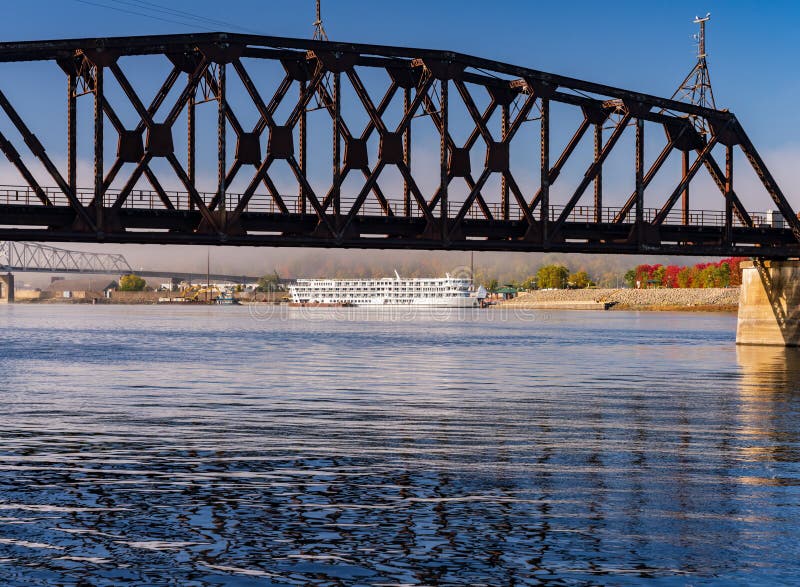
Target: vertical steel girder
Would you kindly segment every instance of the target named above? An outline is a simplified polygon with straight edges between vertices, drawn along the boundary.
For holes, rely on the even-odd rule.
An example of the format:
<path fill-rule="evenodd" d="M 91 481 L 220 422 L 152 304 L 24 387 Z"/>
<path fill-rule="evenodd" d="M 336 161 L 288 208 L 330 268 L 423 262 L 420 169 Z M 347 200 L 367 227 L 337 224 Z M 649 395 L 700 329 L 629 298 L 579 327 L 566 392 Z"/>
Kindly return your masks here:
<path fill-rule="evenodd" d="M 733 204 L 732 200 L 733 184 L 733 147 L 729 144 L 726 148 L 726 171 L 725 194 L 725 221 L 723 234 L 725 243 L 730 244 L 733 238 Z"/>
<path fill-rule="evenodd" d="M 408 125 L 403 136 L 403 159 L 404 165 L 410 170 L 412 169 L 411 154 L 411 142 L 412 138 L 411 131 L 411 125 Z M 403 181 L 403 215 L 407 217 L 411 217 L 411 194 L 408 180 L 404 176 Z M 404 116 L 409 114 L 411 102 L 411 88 L 404 88 L 403 111 Z"/>
<path fill-rule="evenodd" d="M 196 180 L 196 97 L 194 93 L 191 93 L 187 104 L 187 172 L 191 185 L 196 188 L 197 187 Z M 194 203 L 187 193 L 187 203 L 190 210 L 194 210 Z"/>
<path fill-rule="evenodd" d="M 276 233 L 290 236 L 305 235 L 336 246 L 361 237 L 363 218 L 384 217 L 386 238 L 428 243 L 433 248 L 463 247 L 468 235 L 477 236 L 475 221 L 492 226 L 488 240 L 529 243 L 545 250 L 563 245 L 576 222 L 588 223 L 586 243 L 624 242 L 610 227 L 625 223 L 635 226 L 630 252 L 650 250 L 655 233 L 647 227 L 679 224 L 669 215 L 680 198 L 680 226 L 690 226 L 690 184 L 701 168 L 707 170 L 723 197 L 721 243 L 734 248 L 742 230 L 758 228 L 734 190 L 734 149 L 742 151 L 799 243 L 800 221 L 740 124 L 732 114 L 449 52 L 224 34 L 106 39 L 95 46 L 85 40 L 0 45 L 0 62 L 42 58 L 56 60 L 67 76 L 66 178 L 1 89 L 0 108 L 57 188 L 44 188 L 8 136 L 0 134 L 0 149 L 36 197 L 37 206 L 54 207 L 65 200 L 74 217 L 60 228 L 91 239 L 126 231 L 123 211 L 139 209 L 131 195 L 145 180 L 156 195 L 157 206 L 168 212 L 190 212 L 170 230 L 223 239 L 248 234 L 248 219 L 267 197 L 271 209 L 289 220 L 296 214 L 304 223 Z M 635 126 L 635 188 L 620 209 L 611 208 L 603 188 L 603 166 L 628 126 Z M 208 193 L 199 185 L 197 108 L 207 99 L 217 101 L 216 183 Z M 163 54 L 173 65 L 150 104 L 145 105 L 118 61 L 150 53 Z M 92 199 L 78 189 L 77 98 L 83 93 L 94 95 Z M 595 150 L 577 187 L 564 202 L 554 201 L 552 187 L 592 126 Z M 432 194 L 419 188 L 430 165 L 412 165 L 413 140 L 430 141 L 431 134 L 413 132 L 419 118 L 428 118 L 437 132 L 439 161 Z M 551 108 L 553 102 L 582 110 L 583 119 L 551 167 L 551 126 L 559 124 Z M 315 151 L 308 130 L 321 119 L 331 125 L 332 172 L 327 178 L 315 177 L 309 164 Z M 673 152 L 681 154 L 682 178 L 666 199 L 648 205 L 648 188 Z M 527 122 L 539 119 L 540 161 L 518 150 L 511 162 L 516 136 Z M 252 59 L 279 61 L 286 74 L 278 84 L 252 80 L 247 67 Z M 649 169 L 644 166 L 645 125 L 663 125 L 668 139 Z M 244 129 L 237 115 L 241 100 L 227 76 L 234 71 L 259 116 L 252 129 Z M 127 128 L 109 100 L 108 83 L 116 84 L 139 117 L 135 127 Z M 284 160 L 297 184 L 296 195 L 280 194 L 273 165 Z M 393 165 L 401 175 L 402 193 L 387 192 L 381 173 Z M 173 126 L 186 113 L 186 148 L 176 149 L 172 141 Z M 539 185 L 534 189 L 514 177 L 521 164 L 539 173 Z M 105 143 L 109 129 L 118 134 L 118 156 L 105 162 Z M 341 191 L 351 170 L 363 175 L 364 181 L 354 194 Z M 233 181 L 251 165 L 252 173 L 242 194 L 231 194 Z M 708 140 L 694 136 L 690 121 L 700 117 L 712 132 Z M 368 117 L 363 132 L 355 133 L 350 117 L 355 107 Z M 469 190 L 462 202 L 454 200 L 453 180 L 461 177 Z M 361 75 L 366 68 L 386 71 L 389 86 Z M 486 193 L 492 173 L 499 173 L 500 193 Z M 604 123 L 614 111 L 619 117 L 611 133 L 604 138 Z M 717 144 L 725 149 L 724 171 L 713 157 Z M 165 162 L 173 177 L 154 172 L 155 159 Z M 185 195 L 164 189 L 164 180 L 181 185 Z M 399 111 L 399 124 L 388 126 L 389 113 Z M 460 144 L 453 138 L 466 130 L 468 139 Z M 489 100 L 480 109 L 476 101 L 480 93 Z M 174 89 L 183 73 L 186 81 L 180 92 Z M 472 165 L 484 153 L 483 167 Z M 528 118 L 537 104 L 541 115 Z M 276 120 L 277 112 L 287 112 L 285 120 Z M 584 194 L 593 183 L 593 198 Z M 326 114 L 309 116 L 314 109 Z M 352 94 L 356 102 L 343 103 Z M 432 143 L 422 148 L 433 153 Z"/>
<path fill-rule="evenodd" d="M 550 188 L 552 173 L 549 162 L 549 150 L 550 142 L 549 138 L 550 126 L 550 99 L 544 98 L 541 104 L 540 151 L 540 188 L 530 205 L 530 209 L 534 209 L 538 200 L 540 208 L 540 227 L 542 244 L 546 247 L 549 240 L 550 206 Z M 567 149 L 571 153 L 578 141 L 588 127 L 588 122 L 584 119 L 584 123 L 568 145 Z M 569 156 L 566 149 L 559 161 L 564 160 Z M 556 167 L 557 173 L 560 169 L 557 163 Z"/>
<path fill-rule="evenodd" d="M 449 83 L 446 79 L 441 81 L 440 92 L 441 125 L 440 136 L 440 206 L 441 238 L 446 241 L 448 238 L 448 212 L 449 208 L 448 191 L 448 182 L 447 166 L 448 160 L 448 147 L 447 138 L 449 130 L 449 106 L 448 95 Z"/>
<path fill-rule="evenodd" d="M 689 225 L 690 221 L 690 188 L 688 183 L 687 183 L 682 193 L 682 224 L 685 226 Z M 689 151 L 684 151 L 682 154 L 682 176 L 686 178 L 690 165 L 690 158 Z"/>
<path fill-rule="evenodd" d="M 76 74 L 70 73 L 68 76 L 68 108 L 67 121 L 68 127 L 67 131 L 68 137 L 67 153 L 68 175 L 68 183 L 73 193 L 77 190 L 77 100 L 76 92 L 77 90 L 77 81 Z"/>
<path fill-rule="evenodd" d="M 104 68 L 100 65 L 96 65 L 95 70 L 94 97 L 94 193 L 93 204 L 95 211 L 96 224 L 98 231 L 104 231 L 103 211 L 104 207 L 104 148 L 103 124 L 104 126 L 103 109 L 104 96 L 103 92 Z"/>
<path fill-rule="evenodd" d="M 595 211 L 594 220 L 597 224 L 603 222 L 603 208 L 602 185 L 602 164 L 600 161 L 600 155 L 602 151 L 603 143 L 603 128 L 602 123 L 595 124 L 594 149 L 594 157 L 600 168 L 595 178 L 594 191 L 594 205 Z"/>
<path fill-rule="evenodd" d="M 635 170 L 636 212 L 636 223 L 639 243 L 643 242 L 643 236 L 642 231 L 644 220 L 644 180 L 643 176 L 644 172 L 644 122 L 640 117 L 636 122 L 635 153 L 636 151 Z M 600 158 L 602 162 L 602 151 Z"/>
<path fill-rule="evenodd" d="M 303 108 L 299 121 L 299 167 L 302 175 L 307 181 L 307 112 Z M 303 183 L 299 182 L 298 190 L 299 192 L 299 204 L 298 208 L 301 215 L 306 215 L 306 195 L 303 187 Z M 302 101 L 307 90 L 306 84 L 306 80 L 299 80 L 299 100 Z"/>
<path fill-rule="evenodd" d="M 223 63 L 218 65 L 217 95 L 218 105 L 218 117 L 217 121 L 218 131 L 218 162 L 217 175 L 218 181 L 217 194 L 219 198 L 219 202 L 217 208 L 224 212 L 225 210 L 226 171 L 226 122 L 227 118 L 226 113 L 227 108 L 226 93 L 226 64 Z"/>
<path fill-rule="evenodd" d="M 341 144 L 341 73 L 336 71 L 333 75 L 333 102 L 334 108 L 333 125 L 333 177 L 332 198 L 334 215 L 338 218 L 341 213 L 341 158 L 340 154 Z"/>

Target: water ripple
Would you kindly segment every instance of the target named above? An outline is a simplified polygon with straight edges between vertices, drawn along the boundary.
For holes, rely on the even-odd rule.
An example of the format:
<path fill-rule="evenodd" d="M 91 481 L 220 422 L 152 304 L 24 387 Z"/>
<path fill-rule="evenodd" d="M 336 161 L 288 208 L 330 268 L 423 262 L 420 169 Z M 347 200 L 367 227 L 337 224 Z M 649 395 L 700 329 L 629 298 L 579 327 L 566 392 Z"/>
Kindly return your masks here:
<path fill-rule="evenodd" d="M 0 367 L 4 404 L 0 417 L 0 585 L 419 585 L 452 584 L 566 585 L 579 584 L 788 584 L 800 573 L 800 426 L 800 354 L 782 350 L 734 348 L 735 318 L 726 315 L 532 312 L 522 321 L 487 312 L 463 317 L 428 314 L 405 318 L 366 312 L 304 314 L 282 309 L 265 318 L 251 315 L 247 308 L 82 307 L 0 306 Z"/>

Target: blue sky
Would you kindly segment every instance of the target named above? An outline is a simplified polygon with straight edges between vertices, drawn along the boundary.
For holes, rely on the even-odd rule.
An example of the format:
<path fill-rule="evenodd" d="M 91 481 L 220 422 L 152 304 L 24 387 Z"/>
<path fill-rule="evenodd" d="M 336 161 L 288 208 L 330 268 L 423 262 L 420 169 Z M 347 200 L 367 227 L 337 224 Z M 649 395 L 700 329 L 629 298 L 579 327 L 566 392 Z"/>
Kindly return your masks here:
<path fill-rule="evenodd" d="M 702 1 L 640 2 L 621 0 L 613 3 L 592 1 L 551 3 L 516 0 L 473 0 L 380 2 L 367 0 L 322 0 L 327 31 L 333 39 L 451 49 L 662 95 L 670 93 L 692 64 L 694 51 L 691 38 L 696 28 L 691 21 L 696 14 L 713 13 L 709 29 L 709 59 L 718 105 L 735 111 L 760 149 L 797 147 L 800 116 L 796 101 L 800 85 L 796 62 L 798 54 L 796 32 L 800 19 L 800 3 L 784 1 Z M 12 40 L 166 33 L 228 28 L 207 22 L 178 17 L 135 6 L 142 0 L 44 0 L 25 2 L 9 0 L 13 5 L 0 24 L 0 39 Z M 149 3 L 236 25 L 239 30 L 286 36 L 309 36 L 313 14 L 313 0 L 149 0 Z M 118 10 L 146 13 L 177 22 L 165 22 Z M 120 10 L 103 9 L 100 4 Z"/>

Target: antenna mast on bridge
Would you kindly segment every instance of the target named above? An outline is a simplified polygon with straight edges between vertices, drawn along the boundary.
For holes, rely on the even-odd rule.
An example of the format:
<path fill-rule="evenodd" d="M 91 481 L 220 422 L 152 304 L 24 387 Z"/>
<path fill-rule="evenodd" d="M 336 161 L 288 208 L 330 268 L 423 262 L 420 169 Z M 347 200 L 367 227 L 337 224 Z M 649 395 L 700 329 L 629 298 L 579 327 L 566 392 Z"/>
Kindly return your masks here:
<path fill-rule="evenodd" d="M 707 61 L 705 29 L 711 15 L 707 13 L 705 17 L 695 17 L 693 22 L 699 25 L 699 33 L 693 36 L 697 43 L 697 62 L 671 98 L 677 100 L 712 109 L 717 109 L 715 102 Z M 706 135 L 709 130 L 695 117 L 695 126 L 701 134 Z"/>
<path fill-rule="evenodd" d="M 320 40 L 329 41 L 328 36 L 324 28 L 321 13 L 321 0 L 316 0 L 316 18 L 313 24 L 314 28 L 313 40 Z"/>

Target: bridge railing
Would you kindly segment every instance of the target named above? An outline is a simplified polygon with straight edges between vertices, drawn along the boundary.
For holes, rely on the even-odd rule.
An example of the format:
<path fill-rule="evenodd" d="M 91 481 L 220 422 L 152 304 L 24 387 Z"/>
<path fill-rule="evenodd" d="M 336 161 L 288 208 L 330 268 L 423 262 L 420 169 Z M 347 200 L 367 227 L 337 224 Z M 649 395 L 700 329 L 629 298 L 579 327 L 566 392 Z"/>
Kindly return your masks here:
<path fill-rule="evenodd" d="M 598 217 L 593 206 L 574 206 L 568 217 L 568 222 L 583 223 L 613 223 L 620 211 L 621 207 L 604 207 Z M 25 186 L 0 186 L 0 205 L 18 205 L 22 206 L 43 205 L 35 190 Z M 122 205 L 123 209 L 165 209 L 158 192 L 151 190 L 133 190 Z M 725 226 L 725 211 L 700 209 L 688 211 L 688 224 L 695 226 Z M 266 194 L 254 194 L 245 207 L 245 212 L 279 214 L 281 210 L 274 198 Z M 363 204 L 359 211 L 358 216 L 386 216 L 385 208 L 371 195 Z M 191 210 L 187 191 L 164 190 L 177 210 Z M 68 206 L 68 199 L 58 187 L 41 187 L 51 203 L 56 206 Z M 300 197 L 296 195 L 280 195 L 289 214 L 301 213 L 302 205 Z M 684 225 L 682 210 L 672 210 L 662 222 L 668 225 Z M 385 203 L 395 216 L 405 216 L 405 209 L 403 200 L 393 199 Z M 497 202 L 487 202 L 485 205 L 493 219 L 503 219 L 502 205 Z M 93 189 L 78 189 L 76 195 L 81 204 L 88 205 L 93 201 Z M 486 215 L 476 201 L 464 217 L 468 219 L 485 219 Z M 244 194 L 227 192 L 226 199 L 228 209 L 234 209 L 241 201 Z M 112 206 L 121 191 L 117 189 L 108 189 L 104 198 L 104 206 Z M 340 211 L 346 215 L 355 203 L 355 198 L 343 196 L 340 202 Z M 459 212 L 464 202 L 449 200 L 448 205 L 448 217 L 454 218 Z M 765 226 L 767 221 L 765 212 L 750 212 L 755 226 Z M 523 220 L 524 214 L 518 207 L 512 206 L 509 210 L 508 220 Z M 564 210 L 563 206 L 552 204 L 550 208 L 550 221 L 556 221 Z M 644 221 L 651 222 L 659 212 L 659 208 L 644 208 L 643 213 Z M 409 211 L 410 217 L 422 217 L 423 213 L 412 199 Z M 214 197 L 214 193 L 200 192 L 201 198 L 208 203 Z M 625 220 L 630 223 L 636 216 L 632 209 Z M 313 215 L 314 209 L 307 202 L 306 212 Z M 743 226 L 738 217 L 734 216 L 734 226 Z"/>

